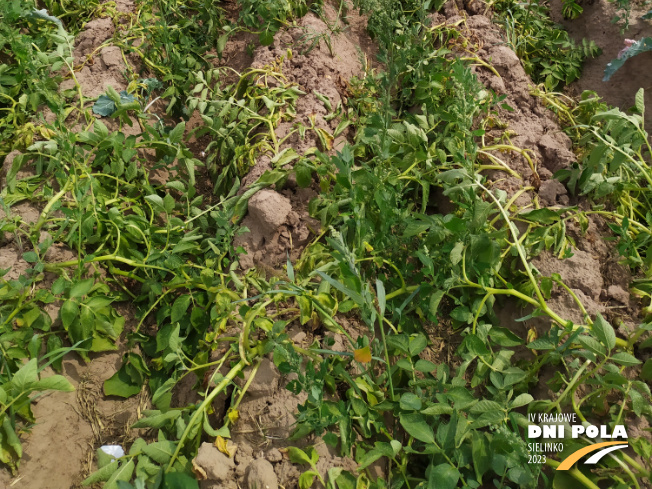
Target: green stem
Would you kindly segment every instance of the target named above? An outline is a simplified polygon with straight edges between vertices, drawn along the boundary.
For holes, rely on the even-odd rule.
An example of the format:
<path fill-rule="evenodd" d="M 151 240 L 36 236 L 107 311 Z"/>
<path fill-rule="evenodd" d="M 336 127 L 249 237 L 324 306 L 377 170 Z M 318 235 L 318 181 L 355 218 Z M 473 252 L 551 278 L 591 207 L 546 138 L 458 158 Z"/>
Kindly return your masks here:
<path fill-rule="evenodd" d="M 624 471 L 630 478 L 633 482 L 636 489 L 641 489 L 636 477 L 631 470 L 627 465 L 627 464 L 622 461 L 612 453 L 609 453 L 610 458 L 612 458 Z"/>
<path fill-rule="evenodd" d="M 585 362 L 576 373 L 569 383 L 567 387 L 557 400 L 546 409 L 546 414 L 556 408 L 558 409 L 561 402 L 566 396 L 570 392 L 573 390 L 576 383 L 578 379 L 586 369 L 592 363 L 589 359 Z"/>
<path fill-rule="evenodd" d="M 414 292 L 414 291 L 420 286 L 416 285 L 414 286 L 410 286 L 402 287 L 386 295 L 386 301 L 388 301 L 401 294 Z"/>
<path fill-rule="evenodd" d="M 564 283 L 560 280 L 553 278 L 554 281 L 563 288 L 570 294 L 574 301 L 578 306 L 582 313 L 584 318 L 588 322 L 590 322 L 590 317 L 587 311 L 582 303 L 574 292 Z"/>
<path fill-rule="evenodd" d="M 627 342 L 627 346 L 626 347 L 629 351 L 633 346 L 638 340 L 647 330 L 643 329 L 644 328 L 640 328 L 635 331 L 635 332 L 630 338 Z"/>
<path fill-rule="evenodd" d="M 580 471 L 576 467 L 567 471 L 567 473 L 575 479 L 583 484 L 586 488 L 591 489 L 601 489 Z M 560 465 L 560 462 L 547 458 L 545 463 L 546 465 L 555 469 Z"/>
<path fill-rule="evenodd" d="M 69 179 L 61 190 L 56 194 L 52 198 L 45 207 L 41 213 L 38 220 L 35 225 L 33 229 L 33 233 L 37 233 L 45 223 L 47 221 L 47 217 L 52 208 L 69 190 L 72 183 L 73 179 Z M 74 263 L 77 263 L 76 259 Z"/>
<path fill-rule="evenodd" d="M 579 419 L 583 422 L 587 422 L 586 418 L 585 418 L 581 412 L 579 404 L 575 401 L 575 396 L 571 396 L 571 400 L 574 412 L 576 413 Z"/>
<path fill-rule="evenodd" d="M 269 300 L 260 304 L 246 313 L 243 329 L 239 339 L 239 351 L 241 359 L 245 362 L 246 365 L 250 365 L 248 354 L 250 355 L 252 351 L 249 341 L 249 332 L 251 324 L 261 311 L 264 311 L 265 309 L 273 300 Z"/>
<path fill-rule="evenodd" d="M 177 459 L 184 442 L 186 441 L 192 428 L 198 420 L 200 416 L 202 416 L 215 397 L 223 391 L 245 366 L 245 362 L 241 359 L 211 392 L 204 400 L 193 414 L 188 423 L 177 445 L 177 447 L 170 460 L 165 471 L 167 474 L 172 468 L 174 463 Z"/>
<path fill-rule="evenodd" d="M 528 153 L 529 150 L 516 147 L 516 146 L 505 144 L 498 144 L 490 146 L 486 146 L 478 150 L 486 154 L 486 152 L 495 150 L 502 151 L 513 151 L 522 155 L 527 161 L 532 172 L 537 176 L 537 172 L 533 161 Z"/>
<path fill-rule="evenodd" d="M 538 298 L 538 304 L 541 306 L 545 306 L 546 303 L 542 293 L 532 273 L 531 268 L 524 250 L 519 241 L 518 231 L 512 222 L 508 214 L 493 193 L 478 181 L 477 185 L 485 191 L 495 203 L 509 228 L 514 240 L 517 251 L 530 281 Z M 498 148 L 506 145 L 497 145 L 494 147 Z"/>
<path fill-rule="evenodd" d="M 390 363 L 387 345 L 382 318 L 379 322 L 379 326 L 381 334 L 382 344 L 383 342 L 384 353 L 386 364 L 386 369 L 388 377 L 388 384 L 389 382 L 391 400 L 394 401 L 395 397 L 393 386 L 391 367 L 391 363 Z"/>
<path fill-rule="evenodd" d="M 626 463 L 627 463 L 633 467 L 641 474 L 648 478 L 650 477 L 650 473 L 646 470 L 637 462 L 624 452 L 621 452 L 622 456 Z"/>
<path fill-rule="evenodd" d="M 621 421 L 626 403 L 624 400 L 621 404 L 620 408 L 619 413 L 614 423 L 616 425 L 618 425 Z M 627 389 L 623 396 L 623 399 L 626 400 L 632 387 L 632 383 L 628 381 Z"/>
<path fill-rule="evenodd" d="M 476 330 L 477 322 L 481 313 L 483 307 L 486 302 L 492 295 L 488 292 L 483 298 L 477 309 L 476 313 L 473 320 L 472 329 L 472 333 L 475 334 Z"/>
<path fill-rule="evenodd" d="M 82 263 L 91 263 L 107 261 L 115 261 L 138 268 L 145 268 L 161 270 L 167 272 L 174 273 L 170 270 L 162 267 L 140 263 L 133 260 L 112 254 L 97 257 Z M 45 266 L 45 271 L 56 271 L 63 268 L 79 265 L 80 260 L 69 260 L 69 261 L 47 264 Z"/>
<path fill-rule="evenodd" d="M 255 377 L 260 366 L 262 362 L 259 360 L 254 366 L 252 370 L 235 403 L 230 408 L 236 410 L 244 397 L 247 391 Z M 227 418 L 224 424 L 225 427 L 228 427 L 230 423 L 230 418 Z"/>

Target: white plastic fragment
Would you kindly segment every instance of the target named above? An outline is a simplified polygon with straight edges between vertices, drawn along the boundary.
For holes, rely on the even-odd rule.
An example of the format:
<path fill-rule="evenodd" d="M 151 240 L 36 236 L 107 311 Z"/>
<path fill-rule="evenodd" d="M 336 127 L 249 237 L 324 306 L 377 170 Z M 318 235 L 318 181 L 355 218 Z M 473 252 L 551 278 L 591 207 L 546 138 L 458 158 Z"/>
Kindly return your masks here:
<path fill-rule="evenodd" d="M 111 456 L 116 459 L 124 456 L 125 454 L 124 450 L 123 449 L 120 445 L 105 445 L 100 447 L 101 450 L 105 453 Z"/>

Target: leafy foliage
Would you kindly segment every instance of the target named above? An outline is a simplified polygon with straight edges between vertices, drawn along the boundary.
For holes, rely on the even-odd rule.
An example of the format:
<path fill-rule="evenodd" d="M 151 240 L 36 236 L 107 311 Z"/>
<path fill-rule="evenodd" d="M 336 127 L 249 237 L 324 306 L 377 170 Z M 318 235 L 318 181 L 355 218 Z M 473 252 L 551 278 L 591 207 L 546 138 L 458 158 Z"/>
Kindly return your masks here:
<path fill-rule="evenodd" d="M 105 5 L 103 8 L 99 0 L 45 0 L 41 3 L 45 8 L 46 12 L 59 22 L 63 23 L 67 29 L 73 33 L 77 33 L 81 29 L 83 24 L 91 20 L 102 11 L 108 10 Z"/>
<path fill-rule="evenodd" d="M 652 377 L 649 361 L 642 366 L 631 350 L 652 328 L 645 323 L 624 339 L 601 315 L 574 325 L 549 306 L 552 287 L 564 289 L 583 307 L 559 276 L 541 277 L 529 260 L 546 248 L 563 258 L 572 252 L 565 222 L 573 220 L 586 227 L 588 212 L 572 208 L 522 210 L 485 179 L 481 153 L 482 121 L 502 100 L 479 85 L 468 64 L 446 47 L 460 35 L 455 26 L 429 26 L 428 13 L 441 2 L 360 0 L 354 5 L 366 12 L 386 69 L 351 82 L 347 106 L 327 107 L 330 116 L 344 118 L 334 134 L 297 123 L 286 137 L 315 130 L 320 144 L 301 155 L 282 147 L 274 129 L 293 120 L 301 89 L 284 78 L 283 61 L 237 74 L 211 64 L 210 46 L 220 55 L 229 36 L 239 29 L 255 29 L 265 45 L 278 30 L 321 2 L 241 0 L 241 27 L 228 25 L 217 2 L 142 0 L 116 45 L 143 60 L 144 81 L 136 76 L 122 94 L 111 87 L 90 106 L 80 93 L 71 59 L 72 39 L 62 27 L 80 25 L 99 11 L 72 0 L 60 3 L 61 24 L 16 2 L 0 5 L 1 15 L 20 24 L 20 30 L 1 23 L 3 102 L 7 113 L 2 130 L 16 141 L 1 151 L 16 149 L 1 195 L 0 231 L 13 234 L 28 268 L 15 280 L 0 280 L 0 460 L 13 468 L 21 457 L 20 430 L 31 421 L 31 393 L 47 389 L 70 390 L 62 376 L 38 377 L 45 365 L 60 368 L 61 356 L 72 350 L 87 360 L 90 352 L 115 350 L 118 338 L 126 334 L 129 346 L 120 369 L 103 386 L 106 395 L 128 397 L 148 389 L 153 405 L 134 426 L 155 432 L 153 440 L 137 439 L 119 460 L 97 451 L 98 469 L 83 482 L 113 489 L 196 488 L 191 460 L 206 437 L 225 444 L 248 386 L 269 354 L 282 374 L 294 374 L 286 388 L 307 394 L 298 411 L 294 440 L 313 434 L 359 464 L 357 474 L 335 467 L 321 474 L 314 448 L 288 448 L 288 458 L 303 469 L 298 484 L 306 489 L 318 481 L 327 488 L 534 487 L 550 482 L 541 465 L 528 463 L 525 413 L 573 410 L 579 417 L 619 424 L 627 415 L 650 416 L 650 390 L 644 381 Z M 563 113 L 587 157 L 564 176 L 572 187 L 597 200 L 611 196 L 620 208 L 612 216 L 619 250 L 633 267 L 649 267 L 647 135 L 644 130 L 642 92 L 634 115 L 608 110 L 591 98 Z M 281 188 L 293 172 L 299 186 L 318 184 L 321 191 L 308 208 L 322 223 L 323 232 L 285 272 L 268 279 L 257 273 L 239 274 L 232 242 L 251 196 L 263 187 Z M 595 51 L 592 45 L 577 48 L 549 22 L 542 6 L 497 3 L 511 42 L 534 77 L 550 88 L 575 80 L 584 56 Z M 495 312 L 509 299 L 519 301 L 551 324 L 541 337 L 522 338 L 504 326 Z M 649 477 L 649 470 L 625 456 L 603 462 L 597 475 L 582 468 L 570 476 L 583 483 L 622 481 L 614 469 L 625 465 L 631 478 Z M 311 322 L 325 330 L 323 339 L 304 349 L 292 343 L 286 331 L 290 324 Z M 64 114 L 33 137 L 18 138 L 43 102 Z M 203 124 L 192 135 L 206 138 L 206 171 L 188 146 L 186 121 L 196 110 Z M 172 389 L 190 375 L 201 399 L 194 405 L 172 408 Z M 239 181 L 262 154 L 269 157 L 273 168 L 242 192 Z M 57 94 L 58 77 L 42 87 L 46 73 L 62 70 L 75 81 L 76 94 Z M 535 399 L 530 393 L 546 369 L 554 372 L 550 399 Z M 114 306 L 122 300 L 133 304 L 138 324 L 129 332 Z M 35 223 L 25 222 L 11 207 L 27 200 L 43 211 Z M 232 389 L 228 416 L 214 420 L 212 401 Z M 387 478 L 371 480 L 364 471 L 381 458 L 388 462 Z M 331 151 L 334 138 L 351 125 L 355 136 L 337 152 Z M 147 111 L 158 97 L 168 104 L 166 121 Z M 431 350 L 439 330 L 449 345 L 447 358 Z M 72 259 L 54 262 L 50 252 L 56 246 L 72 250 Z M 198 193 L 197 179 L 211 176 L 214 195 Z M 54 323 L 42 307 L 60 301 L 59 319 Z M 74 111 L 82 128 L 74 132 L 61 120 Z M 631 441 L 638 454 L 652 453 L 651 445 L 643 439 Z M 342 325 L 344 318 L 361 326 L 355 339 Z M 159 168 L 173 176 L 164 184 L 151 177 Z M 346 345 L 335 350 L 329 331 L 341 335 Z M 45 272 L 59 275 L 50 289 L 43 288 Z M 138 123 L 140 136 L 127 136 L 124 126 Z M 643 279 L 636 287 L 652 297 L 652 286 Z M 517 351 L 537 352 L 526 360 Z M 554 488 L 568 480 L 554 476 Z"/>
<path fill-rule="evenodd" d="M 214 56 L 209 51 L 215 45 L 220 55 L 229 35 L 223 9 L 216 0 L 145 0 L 139 7 L 138 24 L 132 27 L 124 39 L 115 43 L 127 51 L 141 57 L 143 63 L 142 68 L 159 79 L 165 89 L 160 97 L 168 100 L 167 113 L 188 118 L 190 114 L 187 108 L 182 105 L 192 90 L 190 75 L 195 71 L 212 67 L 210 61 Z"/>
<path fill-rule="evenodd" d="M 593 92 L 584 92 L 581 105 L 566 112 L 575 125 L 569 133 L 583 150 L 583 157 L 579 165 L 560 172 L 559 177 L 563 180 L 568 180 L 568 186 L 572 191 L 585 195 L 590 195 L 596 202 L 607 197 L 616 205 L 614 212 L 600 211 L 601 215 L 617 219 L 610 227 L 619 240 L 618 251 L 633 268 L 643 267 L 647 270 L 649 266 L 647 255 L 651 237 L 647 227 L 648 223 L 645 217 L 650 201 L 649 189 L 650 181 L 648 157 L 649 151 L 648 135 L 644 127 L 644 92 L 642 88 L 636 95 L 636 113 L 627 114 L 616 108 L 609 109 Z"/>
<path fill-rule="evenodd" d="M 536 3 L 529 3 L 525 4 L 508 0 L 497 2 L 495 6 L 501 22 L 505 29 L 507 43 L 518 55 L 522 62 L 526 72 L 530 75 L 535 83 L 544 83 L 547 89 L 552 90 L 571 83 L 579 78 L 583 60 L 588 57 L 594 57 L 599 54 L 600 50 L 593 41 L 583 41 L 581 46 L 576 46 L 574 41 L 570 38 L 567 32 L 558 26 L 550 19 L 547 6 Z"/>
<path fill-rule="evenodd" d="M 259 40 L 262 45 L 270 45 L 273 41 L 274 36 L 279 29 L 293 19 L 302 17 L 307 13 L 309 8 L 318 11 L 321 7 L 321 1 L 311 2 L 304 0 L 273 0 L 262 2 L 255 0 L 237 0 L 241 6 L 240 15 L 240 20 L 245 26 L 255 29 L 259 34 Z"/>
<path fill-rule="evenodd" d="M 31 144 L 35 136 L 47 134 L 47 130 L 31 121 L 34 115 L 44 104 L 57 111 L 63 102 L 58 92 L 58 82 L 62 79 L 58 72 L 64 64 L 72 65 L 71 46 L 72 39 L 60 25 L 45 16 L 35 16 L 36 4 L 32 2 L 21 2 L 17 1 L 0 3 L 0 160 L 13 149 L 23 149 Z"/>
<path fill-rule="evenodd" d="M 583 12 L 583 8 L 574 0 L 562 0 L 562 13 L 565 19 L 575 19 L 579 17 Z"/>
<path fill-rule="evenodd" d="M 275 130 L 281 122 L 292 120 L 295 113 L 294 106 L 298 97 L 304 93 L 294 84 L 286 83 L 278 67 L 270 67 L 266 69 L 252 69 L 243 73 L 236 83 L 222 88 L 218 84 L 224 72 L 218 69 L 205 72 L 197 72 L 193 78 L 196 83 L 193 89 L 194 95 L 188 99 L 188 107 L 192 110 L 197 109 L 206 124 L 197 131 L 197 136 L 210 135 L 211 142 L 206 147 L 208 169 L 214 179 L 214 192 L 224 196 L 253 167 L 258 157 L 265 154 L 273 154 L 275 166 L 282 166 L 299 156 L 293 151 L 286 151 L 284 159 L 279 154 L 281 141 L 276 137 Z M 296 128 L 283 138 L 286 139 L 296 132 Z"/>

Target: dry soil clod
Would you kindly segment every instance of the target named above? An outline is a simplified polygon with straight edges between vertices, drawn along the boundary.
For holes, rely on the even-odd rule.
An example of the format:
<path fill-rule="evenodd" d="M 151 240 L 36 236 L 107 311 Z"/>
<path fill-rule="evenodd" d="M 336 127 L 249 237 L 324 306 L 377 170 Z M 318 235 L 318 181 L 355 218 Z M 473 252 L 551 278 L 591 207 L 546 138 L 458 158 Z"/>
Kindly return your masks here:
<path fill-rule="evenodd" d="M 245 472 L 245 489 L 278 489 L 278 479 L 270 462 L 263 458 L 259 458 L 250 463 Z"/>

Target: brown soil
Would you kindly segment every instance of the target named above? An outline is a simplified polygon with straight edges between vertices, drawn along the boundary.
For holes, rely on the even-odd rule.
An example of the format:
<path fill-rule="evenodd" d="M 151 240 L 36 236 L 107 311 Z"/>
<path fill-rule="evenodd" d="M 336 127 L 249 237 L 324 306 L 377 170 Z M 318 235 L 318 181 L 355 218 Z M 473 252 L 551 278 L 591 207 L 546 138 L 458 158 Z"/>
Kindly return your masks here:
<path fill-rule="evenodd" d="M 602 54 L 585 62 L 581 78 L 570 87 L 578 93 L 585 90 L 594 90 L 609 104 L 625 110 L 633 107 L 635 94 L 641 87 L 646 90 L 645 102 L 648 107 L 652 104 L 652 82 L 650 76 L 652 69 L 652 52 L 648 52 L 631 59 L 606 82 L 602 81 L 607 63 L 617 58 L 618 52 L 625 47 L 624 39 L 639 39 L 646 36 L 652 36 L 652 23 L 639 18 L 650 9 L 635 5 L 630 17 L 630 27 L 621 35 L 622 23 L 614 24 L 612 20 L 616 14 L 615 2 L 604 0 L 591 0 L 579 2 L 585 11 L 575 20 L 565 20 L 561 13 L 562 0 L 551 0 L 551 13 L 554 20 L 562 25 L 578 43 L 583 39 L 593 40 L 602 50 Z M 647 111 L 646 122 L 649 126 L 652 122 L 652 113 Z"/>
<path fill-rule="evenodd" d="M 137 436 L 130 426 L 136 421 L 145 401 L 141 395 L 125 400 L 105 398 L 102 392 L 102 383 L 118 370 L 122 362 L 122 354 L 117 352 L 97 356 L 88 364 L 72 357 L 63 361 L 63 372 L 75 388 L 76 392 L 49 392 L 38 398 L 33 405 L 33 412 L 37 423 L 22 437 L 24 455 L 21 460 L 18 476 L 11 480 L 6 472 L 0 472 L 0 487 L 9 487 L 19 489 L 64 489 L 81 487 L 80 482 L 93 471 L 93 458 L 96 449 L 105 444 L 115 444 L 127 447 Z"/>

